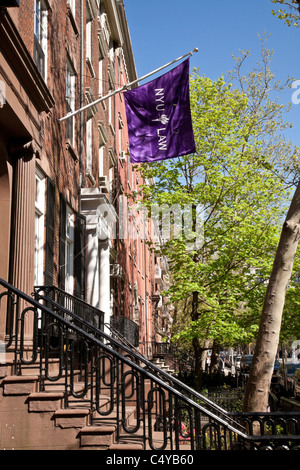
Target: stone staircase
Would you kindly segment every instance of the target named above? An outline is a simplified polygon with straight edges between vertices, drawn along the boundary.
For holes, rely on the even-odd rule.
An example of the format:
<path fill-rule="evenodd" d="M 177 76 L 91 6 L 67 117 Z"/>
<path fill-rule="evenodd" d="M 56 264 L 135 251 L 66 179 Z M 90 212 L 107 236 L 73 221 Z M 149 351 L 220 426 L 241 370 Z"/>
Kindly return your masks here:
<path fill-rule="evenodd" d="M 143 450 L 143 442 L 127 438 L 116 443 L 116 426 L 113 414 L 109 414 L 109 419 L 95 416 L 96 412 L 90 409 L 85 402 L 80 400 L 70 404 L 68 408 L 64 409 L 64 384 L 57 384 L 53 387 L 49 384 L 45 383 L 45 392 L 38 391 L 38 375 L 8 375 L 10 366 L 1 364 L 0 369 L 0 450 L 123 450 Z M 135 420 L 135 407 L 126 407 L 126 425 L 130 426 Z M 101 396 L 101 409 L 105 410 L 109 405 L 110 399 L 106 396 Z M 90 419 L 91 413 L 95 413 L 93 423 L 97 421 L 97 425 L 90 426 Z M 75 387 L 79 393 L 83 385 L 79 380 Z"/>
<path fill-rule="evenodd" d="M 5 353 L 0 355 L 0 432 L 0 450 L 125 450 L 249 450 L 271 446 L 281 450 L 283 446 L 300 449 L 300 436 L 298 429 L 300 418 L 284 416 L 285 422 L 293 426 L 293 434 L 254 435 L 244 427 L 244 415 L 231 414 L 136 352 L 94 326 L 86 320 L 48 298 L 33 299 L 1 279 L 0 310 L 6 323 Z M 246 418 L 251 423 L 257 419 L 255 415 Z M 265 414 L 266 423 L 270 422 L 269 412 Z"/>
<path fill-rule="evenodd" d="M 165 359 L 155 357 L 151 359 L 151 362 L 162 370 L 168 373 L 169 374 L 174 374 L 175 372 L 175 370 L 168 365 L 167 364 Z"/>

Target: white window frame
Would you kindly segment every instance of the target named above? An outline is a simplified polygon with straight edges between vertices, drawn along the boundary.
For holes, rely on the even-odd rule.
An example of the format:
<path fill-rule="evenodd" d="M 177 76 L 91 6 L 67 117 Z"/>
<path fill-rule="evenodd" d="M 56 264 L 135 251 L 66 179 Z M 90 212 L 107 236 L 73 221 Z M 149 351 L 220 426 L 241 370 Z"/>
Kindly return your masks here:
<path fill-rule="evenodd" d="M 89 118 L 89 115 L 86 124 L 86 168 L 92 172 L 92 157 L 93 152 L 92 145 L 93 141 L 92 130 L 92 117 L 90 116 Z"/>
<path fill-rule="evenodd" d="M 97 77 L 93 68 L 92 59 L 92 22 L 95 17 L 96 17 L 97 13 L 97 5 L 96 5 L 94 0 L 86 0 L 86 61 L 91 73 L 92 77 L 93 78 Z"/>
<path fill-rule="evenodd" d="M 74 19 L 75 19 L 76 3 L 76 1 L 74 0 L 67 0 L 67 4 L 68 4 L 70 8 Z"/>
<path fill-rule="evenodd" d="M 43 174 L 37 168 L 35 176 L 35 240 L 34 263 L 34 285 L 43 285 L 43 274 L 44 252 L 44 234 L 45 212 L 45 178 Z"/>
<path fill-rule="evenodd" d="M 99 62 L 98 72 L 99 74 L 99 85 L 98 89 L 99 97 L 102 97 L 103 95 L 103 61 L 100 57 Z"/>
<path fill-rule="evenodd" d="M 110 29 L 107 15 L 106 13 L 102 13 L 101 16 L 101 24 L 104 35 L 107 45 L 109 45 L 110 41 L 111 32 Z"/>
<path fill-rule="evenodd" d="M 43 78 L 47 83 L 47 66 L 48 46 L 47 48 L 48 40 L 48 6 L 45 0 L 34 0 L 34 34 L 36 38 L 39 43 L 44 54 L 44 74 Z"/>
<path fill-rule="evenodd" d="M 92 48 L 92 41 L 91 32 L 92 18 L 88 17 L 87 19 L 86 28 L 86 57 L 90 62 L 91 64 Z"/>
<path fill-rule="evenodd" d="M 100 177 L 104 176 L 104 165 L 103 167 L 104 159 L 104 146 L 100 146 L 99 149 L 99 175 Z"/>
<path fill-rule="evenodd" d="M 73 294 L 74 286 L 74 213 L 71 208 L 67 204 L 66 213 L 66 231 L 65 264 L 65 289 L 68 294 Z"/>
<path fill-rule="evenodd" d="M 73 66 L 69 58 L 67 58 L 66 79 L 66 100 L 69 106 L 69 110 L 67 110 L 67 112 L 71 112 L 75 111 L 75 90 L 76 74 Z M 67 119 L 71 122 L 72 130 L 72 135 L 71 142 L 72 146 L 74 146 L 75 136 L 75 116 L 73 116 Z"/>

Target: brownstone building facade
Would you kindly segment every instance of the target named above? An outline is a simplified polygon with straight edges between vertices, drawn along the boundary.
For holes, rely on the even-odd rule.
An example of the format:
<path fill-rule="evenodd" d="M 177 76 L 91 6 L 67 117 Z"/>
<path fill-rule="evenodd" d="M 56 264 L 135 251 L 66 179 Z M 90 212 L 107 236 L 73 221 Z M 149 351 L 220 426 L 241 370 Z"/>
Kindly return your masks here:
<path fill-rule="evenodd" d="M 168 331 L 168 319 L 164 321 L 164 328 L 156 331 L 154 320 L 160 312 L 156 308 L 162 281 L 162 274 L 146 242 L 151 235 L 151 222 L 132 216 L 128 210 L 127 194 L 136 190 L 142 182 L 139 173 L 134 171 L 130 162 L 124 100 L 121 93 L 111 93 L 137 78 L 123 0 L 12 0 L 0 8 L 0 86 L 1 91 L 0 126 L 0 216 L 2 224 L 0 250 L 0 277 L 31 296 L 35 286 L 55 286 L 103 311 L 105 327 L 109 333 L 112 324 L 122 333 L 126 335 L 148 355 L 151 350 L 151 341 L 158 340 Z M 5 338 L 6 320 L 2 315 L 0 322 L 0 340 Z M 89 108 L 64 120 L 60 118 L 90 104 Z M 98 98 L 112 95 L 97 104 L 93 104 Z"/>

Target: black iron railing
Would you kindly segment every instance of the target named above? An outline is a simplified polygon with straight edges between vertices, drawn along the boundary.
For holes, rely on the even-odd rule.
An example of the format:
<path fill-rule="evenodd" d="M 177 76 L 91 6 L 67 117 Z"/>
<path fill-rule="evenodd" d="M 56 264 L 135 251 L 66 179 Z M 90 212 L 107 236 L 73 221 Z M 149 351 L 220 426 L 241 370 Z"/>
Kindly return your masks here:
<path fill-rule="evenodd" d="M 36 294 L 36 299 L 44 305 L 46 305 L 73 324 L 79 324 L 81 328 L 90 333 L 101 341 L 105 341 L 113 347 L 123 355 L 129 356 L 131 360 L 140 365 L 146 370 L 152 372 L 155 376 L 179 390 L 181 394 L 193 400 L 197 403 L 205 403 L 207 410 L 215 413 L 226 420 L 232 421 L 226 411 L 206 397 L 200 394 L 163 370 L 151 362 L 144 356 L 127 340 L 119 333 L 116 335 L 116 330 L 110 326 L 111 336 L 108 335 L 102 331 L 100 331 L 83 318 L 66 309 L 60 304 L 47 297 L 40 294 Z M 73 334 L 71 331 L 70 333 L 71 337 Z"/>
<path fill-rule="evenodd" d="M 252 448 L 260 450 L 300 450 L 300 413 L 292 412 L 282 412 L 271 412 L 261 413 L 263 412 L 250 413 L 240 412 L 236 413 L 232 413 L 232 416 L 245 426 L 248 434 L 254 438 L 258 435 L 259 439 L 254 443 L 252 443 Z M 241 442 L 241 440 L 236 448 L 242 450 L 248 447 L 246 442 Z"/>
<path fill-rule="evenodd" d="M 258 448 L 261 444 L 265 446 L 295 448 L 300 444 L 299 430 L 290 434 L 275 434 L 273 429 L 267 428 L 271 434 L 266 435 L 265 426 L 260 427 L 260 433 L 251 436 L 248 417 L 231 415 L 202 395 L 198 394 L 157 368 L 135 352 L 110 337 L 75 314 L 51 300 L 51 309 L 43 304 L 45 299 L 40 297 L 38 302 L 0 279 L 1 290 L 0 299 L 2 316 L 4 308 L 8 318 L 8 323 L 6 349 L 14 354 L 14 373 L 23 374 L 23 368 L 39 368 L 39 390 L 48 390 L 48 387 L 61 381 L 64 385 L 64 407 L 75 407 L 84 402 L 90 409 L 90 425 L 100 425 L 108 419 L 116 422 L 116 438 L 119 442 L 128 437 L 142 440 L 145 449 L 205 450 L 210 449 L 225 450 Z M 126 411 L 129 406 L 135 408 L 135 421 L 129 425 L 126 420 Z M 57 361 L 58 368 L 52 373 L 50 366 L 51 359 Z M 104 409 L 101 405 L 104 395 L 108 400 L 108 404 Z M 80 381 L 76 382 L 75 373 L 80 370 Z"/>
<path fill-rule="evenodd" d="M 115 316 L 111 318 L 111 326 L 113 330 L 118 332 L 129 344 L 136 348 L 139 346 L 139 325 L 138 325 L 130 319 L 124 316 Z"/>
<path fill-rule="evenodd" d="M 152 342 L 151 345 L 152 353 L 153 357 L 163 358 L 173 370 L 180 373 L 186 372 L 190 372 L 194 371 L 195 365 L 195 361 L 193 357 L 186 352 L 179 348 L 171 342 Z"/>
<path fill-rule="evenodd" d="M 52 307 L 50 300 L 52 300 L 63 307 L 70 311 L 74 313 L 91 324 L 103 331 L 104 327 L 104 312 L 103 312 L 87 303 L 81 299 L 66 292 L 59 288 L 55 286 L 35 286 L 34 291 L 34 296 L 37 300 L 39 299 L 43 299 L 44 305 Z"/>

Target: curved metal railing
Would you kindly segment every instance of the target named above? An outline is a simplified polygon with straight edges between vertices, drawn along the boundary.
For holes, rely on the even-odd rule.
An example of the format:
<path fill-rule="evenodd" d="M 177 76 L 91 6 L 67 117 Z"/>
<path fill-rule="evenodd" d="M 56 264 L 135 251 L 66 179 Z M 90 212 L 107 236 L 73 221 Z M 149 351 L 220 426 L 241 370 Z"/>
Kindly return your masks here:
<path fill-rule="evenodd" d="M 167 375 L 151 363 L 147 364 L 134 352 L 53 301 L 50 308 L 42 303 L 49 300 L 40 296 L 39 301 L 35 300 L 0 279 L 0 284 L 5 290 L 0 294 L 1 314 L 4 308 L 7 315 L 6 350 L 14 354 L 14 374 L 22 374 L 24 368 L 29 369 L 39 367 L 39 379 L 40 391 L 64 382 L 64 407 L 73 407 L 85 405 L 90 409 L 90 425 L 101 425 L 107 420 L 116 422 L 116 438 L 118 442 L 128 437 L 142 440 L 145 449 L 162 450 L 166 449 L 189 450 L 215 449 L 219 450 L 236 449 L 252 449 L 266 441 L 276 446 L 281 445 L 283 441 L 290 448 L 300 442 L 300 436 L 288 435 L 272 436 L 251 435 L 227 413 L 201 395 L 195 396 L 191 389 L 184 387 L 187 393 L 183 394 L 181 386 L 176 380 L 171 383 Z M 129 423 L 127 413 L 130 408 L 135 411 L 134 420 Z M 56 367 L 52 368 L 52 362 L 56 362 Z"/>
<path fill-rule="evenodd" d="M 81 325 L 81 327 L 102 341 L 108 341 L 111 346 L 125 355 L 145 369 L 155 374 L 155 377 L 159 377 L 164 383 L 169 385 L 179 391 L 183 395 L 198 404 L 206 405 L 206 410 L 208 410 L 244 432 L 244 429 L 237 422 L 233 420 L 230 414 L 225 410 L 207 397 L 199 393 L 179 380 L 175 377 L 154 364 L 144 356 L 125 339 L 118 336 L 118 339 L 108 335 L 103 331 L 101 331 L 89 322 L 63 307 L 58 303 L 46 296 L 41 295 L 42 287 L 40 287 L 38 291 L 35 291 L 35 296 L 36 300 L 45 302 L 47 306 L 51 306 L 53 310 L 58 312 L 69 319 L 69 321 L 74 322 Z"/>

